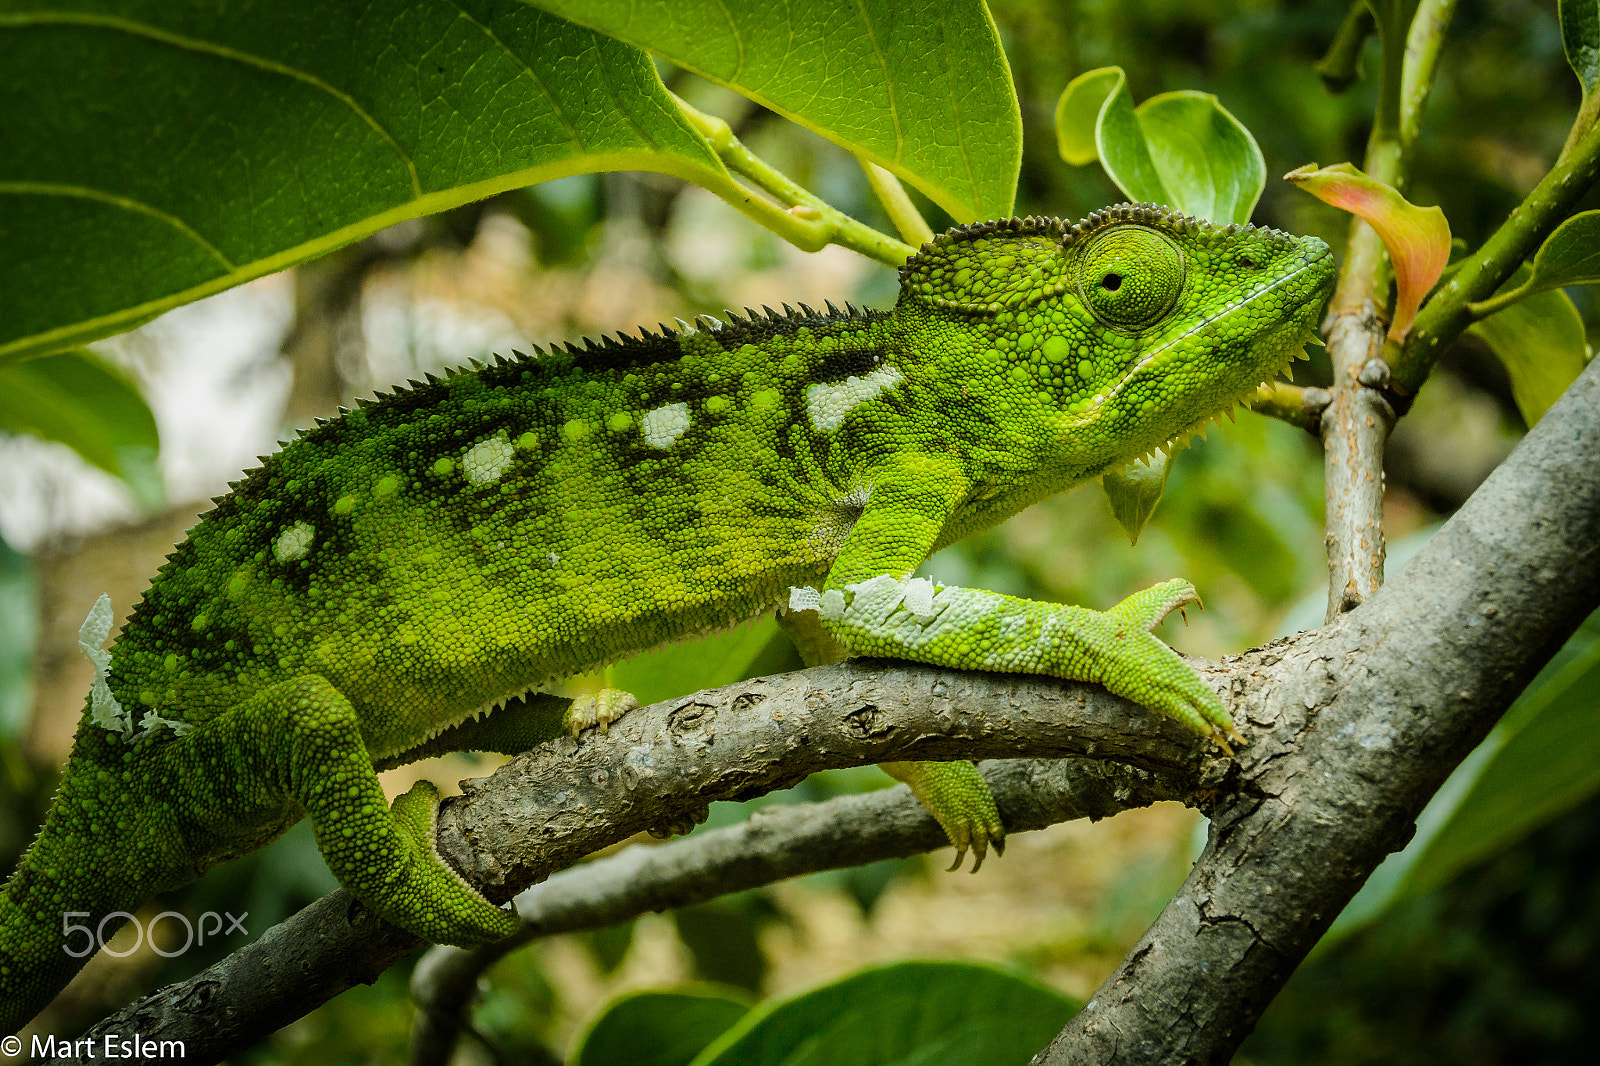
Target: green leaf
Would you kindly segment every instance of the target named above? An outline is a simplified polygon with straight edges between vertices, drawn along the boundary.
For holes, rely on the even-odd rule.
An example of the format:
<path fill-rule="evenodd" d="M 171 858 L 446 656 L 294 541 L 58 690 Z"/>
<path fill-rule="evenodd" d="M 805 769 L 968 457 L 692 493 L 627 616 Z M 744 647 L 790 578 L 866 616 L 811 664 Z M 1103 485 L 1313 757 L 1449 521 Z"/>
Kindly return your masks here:
<path fill-rule="evenodd" d="M 768 890 L 756 889 L 673 910 L 671 916 L 680 940 L 693 957 L 695 973 L 699 978 L 756 993 L 766 978 L 768 966 L 761 944 L 761 930 L 786 916 L 773 902 Z"/>
<path fill-rule="evenodd" d="M 628 0 L 528 0 L 556 14 L 661 55 L 680 66 L 738 92 L 904 178 L 961 222 L 1010 215 L 1021 161 L 1022 123 L 1010 73 L 993 21 L 981 0 L 907 4 L 896 0 L 812 0 L 806 4 L 774 5 L 761 0 L 676 0 L 669 4 L 641 4 Z"/>
<path fill-rule="evenodd" d="M 1526 690 L 1498 728 L 1498 741 L 1476 777 L 1471 791 L 1430 841 L 1408 878 L 1407 890 L 1414 894 L 1437 887 L 1467 867 L 1502 850 L 1535 829 L 1600 792 L 1600 617 L 1598 613 L 1568 643 L 1563 664 Z"/>
<path fill-rule="evenodd" d="M 400 221 L 559 176 L 611 169 L 659 171 L 735 196 L 738 185 L 663 88 L 648 55 L 512 0 L 375 0 L 355 6 L 302 0 L 176 4 L 163 0 L 35 1 L 8 5 L 0 17 L 0 184 L 0 361 L 61 349 L 131 327 L 167 309 L 316 256 Z"/>
<path fill-rule="evenodd" d="M 1580 81 L 1585 99 L 1592 95 L 1600 78 L 1600 0 L 1559 0 L 1558 7 L 1564 49 L 1569 63 Z"/>
<path fill-rule="evenodd" d="M 92 352 L 80 349 L 0 367 L 0 430 L 29 434 L 68 445 L 90 463 L 122 480 L 143 509 L 158 507 L 164 498 L 161 478 L 156 462 L 159 442 L 155 420 L 132 381 Z"/>
<path fill-rule="evenodd" d="M 1571 299 L 1558 288 L 1518 299 L 1469 327 L 1469 331 L 1483 340 L 1509 373 L 1514 398 L 1527 426 L 1532 427 L 1586 366 L 1589 358 L 1583 321 Z M 1506 285 L 1512 290 L 1530 275 L 1524 265 Z"/>
<path fill-rule="evenodd" d="M 1138 538 L 1162 497 L 1170 470 L 1171 458 L 1166 452 L 1158 452 L 1147 459 L 1139 459 L 1103 474 L 1101 483 L 1110 503 L 1113 514 L 1130 538 L 1130 544 L 1137 544 Z"/>
<path fill-rule="evenodd" d="M 1355 214 L 1370 224 L 1382 239 L 1393 267 L 1397 291 L 1393 318 L 1388 335 L 1391 340 L 1402 341 L 1414 320 L 1422 300 L 1436 283 L 1447 265 L 1451 241 L 1448 223 L 1439 206 L 1422 208 L 1409 203 L 1393 186 L 1369 177 L 1348 162 L 1320 168 L 1314 162 L 1285 175 L 1285 179 L 1329 204 Z"/>
<path fill-rule="evenodd" d="M 744 1017 L 694 1060 L 693 1066 L 941 1066 L 965 1066 L 979 1061 L 987 1066 L 1022 1066 L 1059 1031 L 1081 1005 L 1055 990 L 1000 968 L 964 962 L 904 962 L 871 968 L 791 998 L 765 1003 Z"/>
<path fill-rule="evenodd" d="M 689 988 L 672 991 L 648 991 L 625 994 L 611 1001 L 578 1038 L 570 1066 L 684 1066 L 750 1010 L 747 1002 L 725 992 L 712 989 Z"/>
<path fill-rule="evenodd" d="M 1072 166 L 1085 166 L 1098 160 L 1097 131 L 1103 107 L 1112 94 L 1125 88 L 1126 76 L 1120 67 L 1106 67 L 1087 71 L 1072 79 L 1058 100 L 1055 119 L 1059 155 Z"/>
<path fill-rule="evenodd" d="M 606 672 L 606 685 L 634 694 L 644 705 L 703 689 L 716 688 L 748 677 L 800 668 L 787 639 L 770 616 L 750 624 L 687 641 L 660 646 L 610 667 Z"/>
<path fill-rule="evenodd" d="M 1531 274 L 1520 296 L 1565 286 L 1600 283 L 1600 210 L 1590 210 L 1576 215 L 1564 221 L 1546 240 L 1535 255 Z"/>
<path fill-rule="evenodd" d="M 1189 91 L 1167 93 L 1152 97 L 1135 108 L 1121 67 L 1107 67 L 1085 72 L 1070 82 L 1056 105 L 1057 148 L 1065 161 L 1082 166 L 1098 158 L 1106 172 L 1130 199 L 1164 204 L 1191 215 L 1224 223 L 1247 223 L 1265 185 L 1265 163 L 1254 137 L 1211 94 Z"/>

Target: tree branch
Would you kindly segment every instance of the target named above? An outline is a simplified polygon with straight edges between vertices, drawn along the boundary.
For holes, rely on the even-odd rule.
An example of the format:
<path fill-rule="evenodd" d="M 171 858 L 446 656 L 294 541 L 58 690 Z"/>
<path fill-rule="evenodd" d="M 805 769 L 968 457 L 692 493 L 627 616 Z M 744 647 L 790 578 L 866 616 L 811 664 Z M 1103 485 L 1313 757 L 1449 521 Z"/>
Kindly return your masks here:
<path fill-rule="evenodd" d="M 648 912 L 684 906 L 800 875 L 948 848 L 944 832 L 904 785 L 871 793 L 841 797 L 821 803 L 764 808 L 741 824 L 657 846 L 636 845 L 617 854 L 562 871 L 516 897 L 523 930 L 507 940 L 471 949 L 434 946 L 419 963 L 412 977 L 413 997 L 419 1007 L 410 1054 L 413 1066 L 447 1062 L 482 973 L 512 951 L 551 935 L 610 926 Z M 1153 773 L 1114 763 L 1066 759 L 991 761 L 981 767 L 1010 834 L 1086 817 L 1095 820 L 1161 800 L 1193 801 L 1200 779 L 1188 773 Z"/>
<path fill-rule="evenodd" d="M 1189 878 L 1131 953 L 1035 1063 L 1226 1063 L 1294 969 L 1384 856 L 1406 844 L 1425 803 L 1600 598 L 1600 380 L 1600 363 L 1594 363 L 1398 577 L 1359 609 L 1306 640 L 1250 653 L 1233 664 L 1235 708 L 1253 727 L 1239 776 L 1214 808 L 1210 843 Z"/>
<path fill-rule="evenodd" d="M 894 760 L 1078 755 L 1122 763 L 1046 772 L 1029 763 L 988 774 L 1003 789 L 1002 813 L 1015 828 L 1104 811 L 1160 798 L 1193 796 L 1217 788 L 1230 763 L 1182 727 L 1091 685 L 1057 682 L 1047 678 L 964 673 L 896 662 L 856 661 L 744 682 L 630 711 L 605 734 L 593 730 L 528 752 L 441 806 L 437 837 L 440 851 L 493 899 L 503 901 L 579 858 L 653 826 L 685 821 L 714 799 L 739 799 L 792 785 L 815 770 Z M 137 1031 L 143 1038 L 184 1042 L 186 1063 L 216 1062 L 257 1041 L 358 983 L 369 983 L 422 942 L 375 917 L 342 891 L 325 896 L 192 979 L 160 990 L 97 1023 L 85 1036 Z M 708 858 L 698 837 L 683 842 L 685 860 L 666 847 L 654 861 L 676 871 L 658 889 L 661 900 L 705 898 L 800 873 L 944 846 L 903 788 L 824 805 L 826 818 L 850 816 L 833 843 L 835 853 L 806 858 L 762 821 L 745 831 L 752 850 L 724 850 Z M 565 918 L 569 928 L 593 927 L 640 912 L 610 909 Z M 812 834 L 835 831 L 802 810 L 783 816 Z M 900 803 L 901 815 L 886 827 L 873 822 L 890 802 Z M 571 876 L 604 878 L 609 868 L 598 861 Z M 708 880 L 711 858 L 728 872 L 721 887 Z M 766 863 L 766 879 L 741 867 Z M 654 898 L 645 893 L 636 904 L 646 910 Z"/>

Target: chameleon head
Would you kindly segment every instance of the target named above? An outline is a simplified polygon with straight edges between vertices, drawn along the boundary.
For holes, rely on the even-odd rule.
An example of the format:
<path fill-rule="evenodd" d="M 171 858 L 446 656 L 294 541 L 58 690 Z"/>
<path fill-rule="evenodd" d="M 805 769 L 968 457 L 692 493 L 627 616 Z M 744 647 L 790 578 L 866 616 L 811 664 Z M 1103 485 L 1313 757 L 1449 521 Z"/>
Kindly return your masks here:
<path fill-rule="evenodd" d="M 960 228 L 936 238 L 903 268 L 901 313 L 919 320 L 946 373 L 981 382 L 977 402 L 1002 406 L 1006 424 L 1025 424 L 1060 466 L 1082 474 L 1172 443 L 1219 415 L 1285 367 L 1309 340 L 1335 276 L 1331 252 L 1323 241 L 1250 226 L 1212 224 L 1148 204 L 1124 204 L 1097 212 L 1075 225 L 1052 219 L 1014 219 Z"/>

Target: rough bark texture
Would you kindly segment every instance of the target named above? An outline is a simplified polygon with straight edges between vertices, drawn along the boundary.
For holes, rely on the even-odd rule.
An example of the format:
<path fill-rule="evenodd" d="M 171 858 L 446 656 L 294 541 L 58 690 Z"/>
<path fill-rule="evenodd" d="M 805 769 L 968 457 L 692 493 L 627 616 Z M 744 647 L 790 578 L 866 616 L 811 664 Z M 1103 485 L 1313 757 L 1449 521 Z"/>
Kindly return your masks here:
<path fill-rule="evenodd" d="M 944 832 L 904 786 L 817 803 L 763 808 L 743 823 L 659 846 L 632 846 L 617 854 L 559 872 L 516 897 L 524 930 L 505 941 L 472 949 L 432 947 L 413 971 L 412 994 L 419 1008 L 410 1049 L 413 1066 L 449 1062 L 481 976 L 505 955 L 543 937 L 616 924 L 644 913 L 688 905 L 811 872 L 852 866 L 949 847 Z M 1155 773 L 1111 762 L 1042 759 L 991 761 L 981 767 L 1010 833 L 1016 834 L 1083 817 L 1095 820 L 1160 800 L 1192 800 L 1200 779 L 1188 773 Z"/>
<path fill-rule="evenodd" d="M 1084 1010 L 1035 1061 L 1039 1063 L 1225 1063 L 1304 956 L 1384 856 L 1407 843 L 1423 806 L 1459 761 L 1480 741 L 1533 675 L 1600 599 L 1600 365 L 1594 363 L 1495 473 L 1398 576 L 1357 610 L 1320 631 L 1251 653 L 1234 662 L 1235 712 L 1260 729 L 1240 759 L 1241 775 L 1214 809 L 1210 843 L 1187 882 Z"/>

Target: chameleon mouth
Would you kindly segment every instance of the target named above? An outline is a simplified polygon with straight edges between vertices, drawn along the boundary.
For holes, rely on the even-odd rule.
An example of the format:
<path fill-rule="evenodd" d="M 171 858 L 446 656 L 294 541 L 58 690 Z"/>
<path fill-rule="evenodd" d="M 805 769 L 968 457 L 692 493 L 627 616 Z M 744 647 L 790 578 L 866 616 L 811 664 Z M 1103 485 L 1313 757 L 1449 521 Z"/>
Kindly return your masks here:
<path fill-rule="evenodd" d="M 1204 416 L 1134 459 L 1149 459 L 1159 452 L 1169 457 L 1173 452 L 1181 450 L 1197 435 L 1204 440 L 1210 426 L 1226 418 L 1231 424 L 1236 421 L 1235 408 L 1249 408 L 1252 400 L 1271 388 L 1277 376 L 1287 371 L 1292 379 L 1292 368 L 1294 361 L 1311 359 L 1303 344 L 1289 352 L 1288 356 L 1279 363 L 1270 368 L 1259 384 L 1249 391 L 1230 400 L 1219 408 Z M 1315 338 L 1307 337 L 1307 343 Z"/>

